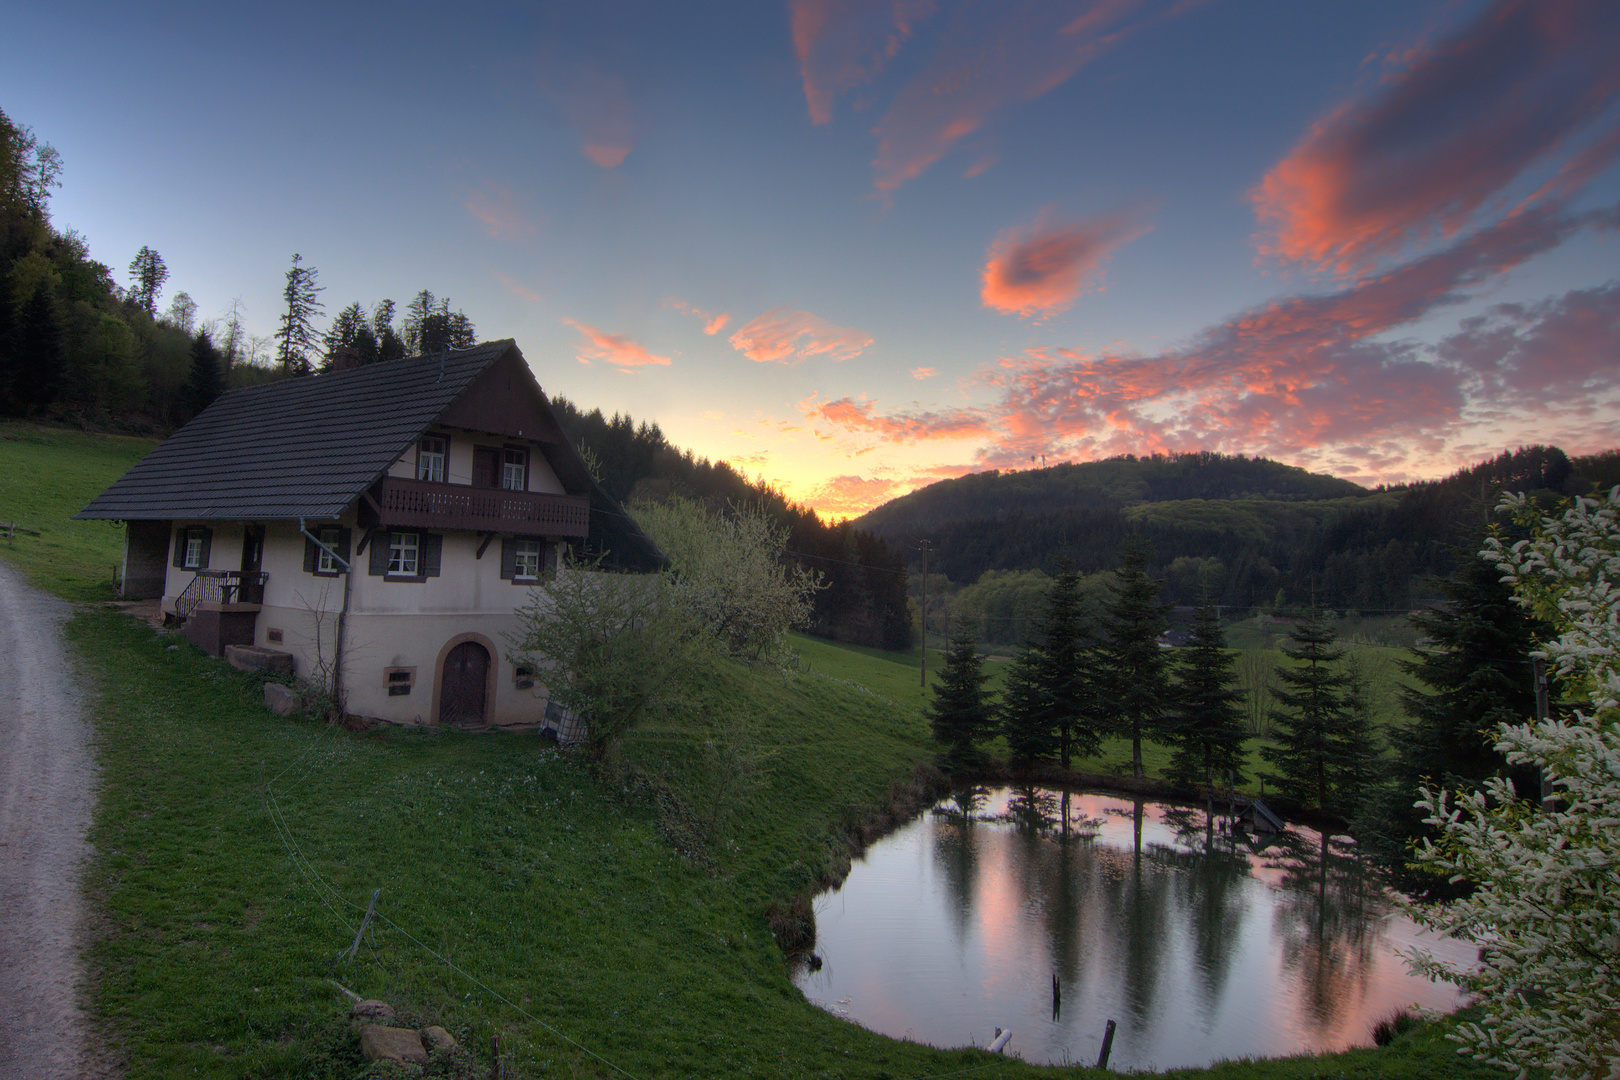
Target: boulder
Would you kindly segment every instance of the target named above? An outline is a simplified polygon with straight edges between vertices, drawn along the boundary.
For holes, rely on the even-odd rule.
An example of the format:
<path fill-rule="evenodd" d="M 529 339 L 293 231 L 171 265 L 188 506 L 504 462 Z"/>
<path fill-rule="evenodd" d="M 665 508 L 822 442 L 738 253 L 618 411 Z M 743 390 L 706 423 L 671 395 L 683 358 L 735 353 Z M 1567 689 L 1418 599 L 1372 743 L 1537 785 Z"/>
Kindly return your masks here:
<path fill-rule="evenodd" d="M 459 1045 L 450 1033 L 442 1027 L 434 1025 L 423 1029 L 420 1033 L 423 1042 L 432 1051 L 446 1053 L 454 1053 L 460 1050 Z"/>
<path fill-rule="evenodd" d="M 302 700 L 296 692 L 284 685 L 276 683 L 265 683 L 264 688 L 265 707 L 279 716 L 288 716 L 302 710 Z"/>
<path fill-rule="evenodd" d="M 391 1006 L 382 1001 L 374 999 L 357 1000 L 351 1008 L 351 1019 L 375 1022 L 386 1022 L 394 1019 L 395 1013 Z"/>
<path fill-rule="evenodd" d="M 226 659 L 236 670 L 247 671 L 265 671 L 291 675 L 295 674 L 294 656 L 290 653 L 255 645 L 233 645 L 225 645 L 224 654 Z"/>
<path fill-rule="evenodd" d="M 375 1024 L 367 1024 L 360 1029 L 362 1055 L 367 1061 L 388 1060 L 426 1065 L 428 1057 L 421 1038 L 415 1030 L 387 1027 Z"/>

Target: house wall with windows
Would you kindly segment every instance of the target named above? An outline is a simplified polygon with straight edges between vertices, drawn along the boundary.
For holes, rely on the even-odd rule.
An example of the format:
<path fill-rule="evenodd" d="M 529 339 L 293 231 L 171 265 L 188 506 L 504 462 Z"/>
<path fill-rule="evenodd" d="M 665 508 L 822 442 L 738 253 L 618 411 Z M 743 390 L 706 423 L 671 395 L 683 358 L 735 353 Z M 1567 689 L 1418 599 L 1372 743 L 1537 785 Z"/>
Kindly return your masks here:
<path fill-rule="evenodd" d="M 433 480 L 455 484 L 485 486 L 564 495 L 565 488 L 535 443 L 465 430 L 436 427 L 389 467 L 388 475 L 396 478 Z M 522 479 L 518 484 L 511 483 L 514 468 L 521 469 Z"/>

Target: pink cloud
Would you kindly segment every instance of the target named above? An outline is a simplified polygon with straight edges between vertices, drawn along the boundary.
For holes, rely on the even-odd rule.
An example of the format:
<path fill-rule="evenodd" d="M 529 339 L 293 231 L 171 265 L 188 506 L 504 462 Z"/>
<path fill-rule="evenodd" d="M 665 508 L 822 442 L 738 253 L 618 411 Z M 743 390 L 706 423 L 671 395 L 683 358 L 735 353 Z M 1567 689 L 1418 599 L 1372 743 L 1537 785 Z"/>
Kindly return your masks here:
<path fill-rule="evenodd" d="M 541 294 L 513 278 L 499 271 L 492 271 L 494 276 L 509 293 L 531 303 L 539 301 L 543 298 Z"/>
<path fill-rule="evenodd" d="M 1581 165 L 1588 173 L 1613 161 L 1618 150 L 1613 108 L 1620 99 L 1620 64 L 1615 60 L 1620 31 L 1620 7 L 1608 0 L 1499 0 L 1451 37 L 1403 54 L 1405 66 L 1370 92 L 1330 111 L 1249 193 L 1265 231 L 1257 240 L 1262 254 L 1343 273 L 1356 273 L 1411 242 L 1455 235 L 1520 177 L 1568 152 L 1584 133 L 1606 129 Z"/>
<path fill-rule="evenodd" d="M 663 306 L 704 320 L 703 332 L 707 335 L 713 336 L 725 327 L 731 318 L 729 313 L 715 314 L 678 299 L 666 299 Z"/>
<path fill-rule="evenodd" d="M 910 374 L 914 379 L 923 380 L 933 377 L 937 374 L 936 369 L 932 367 L 918 367 L 910 370 Z"/>
<path fill-rule="evenodd" d="M 730 313 L 721 313 L 709 319 L 705 324 L 703 331 L 706 335 L 712 336 L 718 334 L 726 326 L 730 319 Z"/>
<path fill-rule="evenodd" d="M 830 124 L 836 95 L 870 81 L 888 64 L 917 26 L 932 15 L 937 5 L 931 0 L 790 0 L 789 7 L 793 42 L 812 124 Z"/>
<path fill-rule="evenodd" d="M 468 192 L 464 204 L 467 211 L 480 222 L 488 236 L 504 239 L 515 239 L 534 234 L 538 228 L 521 207 L 508 189 L 494 184 L 485 184 Z"/>
<path fill-rule="evenodd" d="M 808 419 L 822 421 L 835 428 L 850 432 L 874 435 L 891 442 L 912 443 L 924 441 L 990 437 L 995 433 L 980 413 L 967 410 L 921 411 L 880 415 L 871 403 L 845 397 L 823 403 L 813 398 L 800 403 L 800 408 Z"/>
<path fill-rule="evenodd" d="M 1050 315 L 1066 309 L 1083 293 L 1100 287 L 1103 263 L 1117 248 L 1147 231 L 1136 212 L 1121 212 L 1074 224 L 1056 225 L 1038 221 L 1029 227 L 1004 231 L 991 246 L 982 275 L 981 299 L 985 306 L 1002 312 L 1024 315 Z"/>
<path fill-rule="evenodd" d="M 668 366 L 671 362 L 669 357 L 656 355 L 625 335 L 608 333 L 572 319 L 564 318 L 563 322 L 580 332 L 584 339 L 575 357 L 582 363 L 588 364 L 599 361 L 626 372 L 638 367 L 651 365 Z"/>
<path fill-rule="evenodd" d="M 1145 0 L 1098 0 L 1080 9 L 1046 0 L 968 1 L 955 8 L 936 48 L 920 71 L 906 82 L 874 129 L 879 142 L 874 164 L 876 188 L 889 194 L 930 167 L 963 139 L 985 127 L 999 113 L 1045 95 L 1136 30 L 1159 18 L 1168 18 L 1189 5 L 1168 6 Z M 1151 7 L 1163 12 L 1150 18 L 1136 18 L 1140 10 Z"/>
<path fill-rule="evenodd" d="M 856 475 L 842 475 L 831 478 L 813 490 L 805 501 L 820 514 L 835 519 L 842 519 L 857 516 L 894 497 L 900 485 L 895 481 L 879 478 L 869 478 Z"/>
<path fill-rule="evenodd" d="M 591 64 L 568 66 L 548 60 L 548 66 L 540 81 L 542 87 L 558 104 L 566 120 L 580 131 L 582 154 L 601 169 L 614 169 L 621 165 L 635 147 L 634 111 L 629 85 L 623 76 Z"/>
<path fill-rule="evenodd" d="M 852 359 L 873 343 L 871 336 L 852 328 L 839 328 L 808 312 L 777 308 L 763 314 L 738 329 L 728 339 L 734 348 L 756 362 L 795 363 L 810 356 L 826 355 L 837 361 Z"/>
<path fill-rule="evenodd" d="M 1620 431 L 1620 284 L 1572 292 L 1539 304 L 1498 304 L 1434 347 L 1389 335 L 1464 300 L 1504 273 L 1587 228 L 1613 226 L 1616 210 L 1570 213 L 1557 200 L 1525 208 L 1451 246 L 1331 293 L 1279 299 L 1210 327 L 1185 346 L 1151 354 L 1044 347 L 1006 358 L 978 376 L 997 400 L 969 414 L 881 413 L 868 401 L 801 402 L 805 414 L 846 435 L 899 441 L 981 434 L 980 467 L 1021 467 L 1033 453 L 1082 460 L 1124 453 L 1195 450 L 1258 453 L 1291 461 L 1312 460 L 1359 475 L 1433 474 L 1432 465 L 1464 426 L 1494 419 L 1523 426 L 1528 416 L 1545 415 L 1593 446 Z"/>

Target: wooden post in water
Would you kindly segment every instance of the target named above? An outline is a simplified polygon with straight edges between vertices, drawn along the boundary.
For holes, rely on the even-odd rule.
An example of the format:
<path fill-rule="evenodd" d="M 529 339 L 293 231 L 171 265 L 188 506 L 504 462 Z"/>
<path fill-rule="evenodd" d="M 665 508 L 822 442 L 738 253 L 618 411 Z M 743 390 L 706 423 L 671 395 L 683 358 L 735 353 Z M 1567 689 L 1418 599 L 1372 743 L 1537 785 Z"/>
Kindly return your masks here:
<path fill-rule="evenodd" d="M 1106 1069 L 1110 1055 L 1116 1029 L 1116 1023 L 1113 1019 L 1109 1019 L 1106 1024 L 1105 1032 L 1097 1064 L 1097 1069 Z"/>
<path fill-rule="evenodd" d="M 995 1037 L 987 1050 L 992 1053 L 1002 1053 L 1005 1047 L 1012 1037 L 1013 1033 L 1011 1029 L 1003 1030 L 997 1026 Z"/>

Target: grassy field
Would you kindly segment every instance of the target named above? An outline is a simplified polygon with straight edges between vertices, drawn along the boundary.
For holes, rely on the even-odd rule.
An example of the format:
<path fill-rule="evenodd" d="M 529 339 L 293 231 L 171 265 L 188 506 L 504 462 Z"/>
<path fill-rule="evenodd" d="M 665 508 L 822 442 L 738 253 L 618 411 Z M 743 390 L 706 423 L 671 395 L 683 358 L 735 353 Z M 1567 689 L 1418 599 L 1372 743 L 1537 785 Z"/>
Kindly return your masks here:
<path fill-rule="evenodd" d="M 599 767 L 548 748 L 535 737 L 389 729 L 358 732 L 264 712 L 259 681 L 99 604 L 84 604 L 69 633 L 103 693 L 97 711 L 102 783 L 94 833 L 93 895 L 103 915 L 93 1005 L 126 1056 L 129 1077 L 356 1077 L 361 1069 L 338 984 L 391 1002 L 414 1020 L 442 1024 L 475 1049 L 500 1033 L 510 1077 L 1040 1077 L 1084 1071 L 1032 1067 L 972 1050 L 943 1051 L 876 1036 L 808 1004 L 793 986 L 766 911 L 843 870 L 851 827 L 911 796 L 914 772 L 930 760 L 914 660 L 797 639 L 802 669 L 791 674 L 733 666 L 715 675 L 680 720 L 635 731 L 620 756 Z M 103 596 L 118 534 L 72 531 L 62 520 L 82 503 L 79 492 L 38 478 L 70 474 L 92 494 L 141 451 L 135 442 L 4 428 L 0 440 L 0 476 L 15 477 L 25 461 L 35 468 L 34 521 L 60 548 L 0 547 L 38 582 L 81 601 Z M 1179 1077 L 1287 1079 L 1311 1077 L 1500 1078 L 1506 1074 L 1460 1062 L 1433 1024 L 1384 1049 L 1176 1072 Z M 381 889 L 377 916 L 353 959 L 345 959 L 372 891 Z"/>

